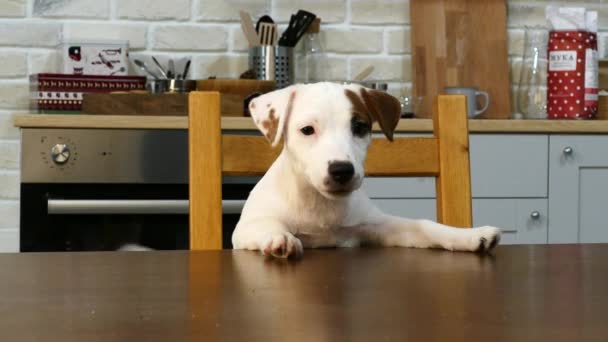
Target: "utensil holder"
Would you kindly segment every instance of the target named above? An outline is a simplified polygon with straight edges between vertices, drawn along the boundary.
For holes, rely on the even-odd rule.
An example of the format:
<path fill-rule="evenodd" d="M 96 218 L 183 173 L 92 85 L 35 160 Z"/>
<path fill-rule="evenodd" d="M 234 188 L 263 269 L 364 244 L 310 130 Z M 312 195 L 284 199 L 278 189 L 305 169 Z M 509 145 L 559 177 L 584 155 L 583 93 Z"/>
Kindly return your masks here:
<path fill-rule="evenodd" d="M 258 80 L 273 80 L 277 83 L 277 88 L 282 88 L 291 85 L 294 79 L 294 57 L 293 48 L 289 47 L 264 45 L 250 48 L 249 53 L 249 69 L 253 70 Z"/>

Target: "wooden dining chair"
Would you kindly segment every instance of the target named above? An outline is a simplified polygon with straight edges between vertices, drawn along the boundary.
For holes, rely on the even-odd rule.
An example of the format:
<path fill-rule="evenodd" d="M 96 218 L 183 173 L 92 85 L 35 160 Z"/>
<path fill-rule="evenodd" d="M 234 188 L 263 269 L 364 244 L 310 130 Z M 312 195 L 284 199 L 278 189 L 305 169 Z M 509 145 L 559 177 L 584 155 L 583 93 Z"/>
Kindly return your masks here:
<path fill-rule="evenodd" d="M 221 127 L 220 96 L 219 92 L 192 92 L 189 96 L 189 176 L 190 220 L 190 249 L 197 250 L 222 249 L 222 176 L 250 176 L 263 175 L 281 151 L 280 147 L 272 148 L 265 138 L 261 136 L 222 134 Z M 468 128 L 465 97 L 461 95 L 439 95 L 435 104 L 433 119 L 434 137 L 396 137 L 392 143 L 384 138 L 373 138 L 368 153 L 365 166 L 366 176 L 427 176 L 436 178 L 437 222 L 457 227 L 471 227 L 472 223 Z"/>

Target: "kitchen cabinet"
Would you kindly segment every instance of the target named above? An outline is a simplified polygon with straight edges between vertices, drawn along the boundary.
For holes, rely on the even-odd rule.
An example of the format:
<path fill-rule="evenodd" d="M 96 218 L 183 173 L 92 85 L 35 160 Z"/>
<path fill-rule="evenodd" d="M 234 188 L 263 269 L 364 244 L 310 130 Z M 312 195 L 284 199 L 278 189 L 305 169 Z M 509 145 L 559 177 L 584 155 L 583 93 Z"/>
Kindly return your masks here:
<path fill-rule="evenodd" d="M 473 205 L 473 222 L 475 226 L 490 225 L 504 228 L 502 243 L 508 244 L 523 243 L 547 243 L 548 205 L 548 157 L 549 139 L 547 135 L 522 135 L 480 134 L 470 136 L 470 151 Z M 387 213 L 412 218 L 436 219 L 435 184 L 434 178 L 367 178 L 363 188 L 378 207 Z"/>
<path fill-rule="evenodd" d="M 548 238 L 549 243 L 608 243 L 608 225 L 606 217 L 608 210 L 608 136 L 598 135 L 581 136 L 563 135 L 555 135 L 550 137 L 550 147 L 549 156 L 550 160 L 549 189 L 550 198 L 549 205 L 549 220 L 550 226 Z"/>
<path fill-rule="evenodd" d="M 469 120 L 470 150 L 474 226 L 493 225 L 504 229 L 502 244 L 608 242 L 608 225 L 605 218 L 608 199 L 608 120 Z M 413 218 L 436 219 L 435 184 L 434 178 L 367 178 L 363 188 L 378 207 L 391 214 Z M 25 128 L 54 127 L 75 128 L 139 128 L 145 121 L 145 128 L 180 130 L 187 128 L 187 118 L 167 117 L 147 117 L 143 120 L 131 117 L 106 119 L 102 116 L 18 115 L 18 126 Z M 432 129 L 432 121 L 422 120 L 400 120 L 396 136 L 430 136 Z M 227 133 L 259 135 L 249 118 L 224 118 L 221 125 Z M 0 252 L 17 251 L 19 246 L 20 228 L 0 229 Z M 225 183 L 254 183 L 258 178 L 223 179 Z M 383 136 L 378 130 L 375 136 Z"/>

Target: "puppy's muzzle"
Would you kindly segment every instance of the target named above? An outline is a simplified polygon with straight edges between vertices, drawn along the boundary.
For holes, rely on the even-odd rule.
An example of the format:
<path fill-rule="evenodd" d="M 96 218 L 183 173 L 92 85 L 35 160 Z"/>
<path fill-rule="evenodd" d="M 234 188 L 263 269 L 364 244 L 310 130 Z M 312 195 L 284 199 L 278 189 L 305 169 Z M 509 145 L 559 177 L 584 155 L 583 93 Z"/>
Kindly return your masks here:
<path fill-rule="evenodd" d="M 330 163 L 328 167 L 328 173 L 330 176 L 332 181 L 340 185 L 345 185 L 352 180 L 355 172 L 354 165 L 350 162 L 339 161 L 335 161 Z"/>

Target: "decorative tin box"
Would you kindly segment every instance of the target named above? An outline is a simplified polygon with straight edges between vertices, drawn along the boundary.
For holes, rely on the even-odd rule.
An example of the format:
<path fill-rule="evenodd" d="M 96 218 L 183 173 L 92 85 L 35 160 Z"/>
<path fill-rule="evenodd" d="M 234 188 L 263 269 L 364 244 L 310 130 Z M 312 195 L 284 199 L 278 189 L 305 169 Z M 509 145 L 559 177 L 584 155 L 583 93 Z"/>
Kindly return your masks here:
<path fill-rule="evenodd" d="M 82 99 L 84 93 L 107 93 L 121 91 L 145 90 L 145 86 L 146 78 L 139 76 L 114 76 L 92 75 L 74 75 L 42 73 L 30 76 L 30 97 L 32 110 L 42 113 L 47 112 L 78 113 L 82 108 Z"/>

